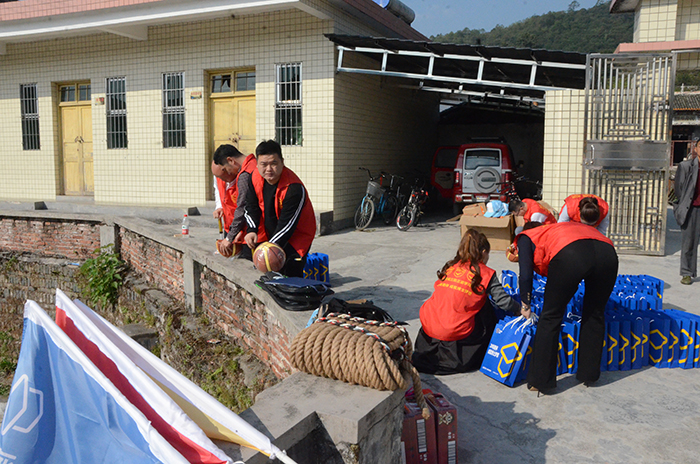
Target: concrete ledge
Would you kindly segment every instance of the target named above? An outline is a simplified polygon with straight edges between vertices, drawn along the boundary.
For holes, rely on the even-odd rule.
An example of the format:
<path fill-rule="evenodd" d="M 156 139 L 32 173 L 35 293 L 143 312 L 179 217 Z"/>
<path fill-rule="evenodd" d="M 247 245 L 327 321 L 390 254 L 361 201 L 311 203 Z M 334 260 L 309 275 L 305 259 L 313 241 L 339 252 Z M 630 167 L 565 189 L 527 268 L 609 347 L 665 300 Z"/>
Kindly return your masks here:
<path fill-rule="evenodd" d="M 344 456 L 345 462 L 368 463 L 397 462 L 400 457 L 399 449 L 403 410 L 403 391 L 381 391 L 297 372 L 281 383 L 260 393 L 254 406 L 241 413 L 241 417 L 269 436 L 277 446 L 283 449 L 289 449 L 310 434 L 320 424 L 335 447 L 341 450 L 353 448 L 356 459 L 347 460 Z M 242 456 L 246 462 L 258 462 L 254 452 L 242 449 Z"/>

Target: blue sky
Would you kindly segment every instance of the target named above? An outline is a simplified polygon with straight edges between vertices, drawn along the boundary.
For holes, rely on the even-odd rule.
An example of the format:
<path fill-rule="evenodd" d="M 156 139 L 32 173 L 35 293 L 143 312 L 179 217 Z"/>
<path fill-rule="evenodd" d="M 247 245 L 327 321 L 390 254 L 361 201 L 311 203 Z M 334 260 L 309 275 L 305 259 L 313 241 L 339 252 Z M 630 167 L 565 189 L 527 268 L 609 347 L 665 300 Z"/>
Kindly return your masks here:
<path fill-rule="evenodd" d="M 506 26 L 534 15 L 540 15 L 552 11 L 562 11 L 567 9 L 572 0 L 401 0 L 415 12 L 416 18 L 412 25 L 417 30 L 427 36 L 458 31 L 465 28 L 490 30 L 498 24 Z M 589 8 L 595 5 L 596 0 L 577 0 L 582 8 Z"/>

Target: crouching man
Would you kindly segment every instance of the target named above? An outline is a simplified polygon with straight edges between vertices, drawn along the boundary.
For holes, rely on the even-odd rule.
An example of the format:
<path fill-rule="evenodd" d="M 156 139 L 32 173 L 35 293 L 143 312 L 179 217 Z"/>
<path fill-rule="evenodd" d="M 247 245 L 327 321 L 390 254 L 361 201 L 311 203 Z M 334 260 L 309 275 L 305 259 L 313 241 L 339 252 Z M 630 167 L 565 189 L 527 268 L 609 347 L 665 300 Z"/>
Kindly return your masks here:
<path fill-rule="evenodd" d="M 292 277 L 302 277 L 307 256 L 316 232 L 316 223 L 314 211 L 305 186 L 296 174 L 285 166 L 280 146 L 276 141 L 268 140 L 260 143 L 256 148 L 257 170 L 253 171 L 251 177 L 252 188 L 258 200 L 247 202 L 245 211 L 248 230 L 244 240 L 252 250 L 260 243 L 267 241 L 274 243 L 283 248 L 286 254 L 286 262 L 280 273 Z"/>

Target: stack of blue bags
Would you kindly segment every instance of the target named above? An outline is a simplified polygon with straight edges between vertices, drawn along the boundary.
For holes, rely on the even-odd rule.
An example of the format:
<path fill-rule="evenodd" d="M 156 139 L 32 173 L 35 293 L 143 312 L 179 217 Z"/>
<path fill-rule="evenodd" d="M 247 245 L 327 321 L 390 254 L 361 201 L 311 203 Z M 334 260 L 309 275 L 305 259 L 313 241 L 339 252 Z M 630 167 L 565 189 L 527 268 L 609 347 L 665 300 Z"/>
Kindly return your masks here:
<path fill-rule="evenodd" d="M 329 264 L 329 258 L 327 254 L 321 253 L 309 253 L 303 271 L 303 278 L 317 280 L 326 283 L 330 283 Z"/>
<path fill-rule="evenodd" d="M 604 355 L 601 360 L 601 370 L 611 371 L 637 369 L 650 365 L 660 368 L 700 368 L 700 316 L 679 310 L 663 309 L 663 292 L 664 282 L 660 279 L 646 275 L 619 275 L 605 310 L 606 332 L 604 346 Z M 585 288 L 583 281 L 567 307 L 567 314 L 563 321 L 560 342 L 558 374 L 576 373 L 582 303 Z M 531 307 L 536 314 L 541 314 L 546 278 L 536 275 L 533 284 Z M 502 281 L 504 290 L 520 302 L 517 273 L 503 270 Z M 525 377 L 528 362 L 527 357 L 532 349 L 526 347 L 525 358 L 519 367 L 514 382 L 518 382 Z M 501 364 L 511 358 L 499 352 Z M 509 375 L 502 383 L 513 385 Z M 486 355 L 485 364 L 495 362 Z M 533 337 L 536 328 L 527 328 Z M 503 337 L 503 334 L 494 334 L 495 338 Z M 482 365 L 482 372 L 491 375 L 486 371 Z"/>

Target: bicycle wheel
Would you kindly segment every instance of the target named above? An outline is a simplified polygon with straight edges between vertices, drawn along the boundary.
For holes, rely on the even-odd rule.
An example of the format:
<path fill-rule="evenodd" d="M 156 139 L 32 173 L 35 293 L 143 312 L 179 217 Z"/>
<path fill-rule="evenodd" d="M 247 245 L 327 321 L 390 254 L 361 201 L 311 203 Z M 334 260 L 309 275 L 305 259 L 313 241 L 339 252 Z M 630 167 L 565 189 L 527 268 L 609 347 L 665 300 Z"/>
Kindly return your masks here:
<path fill-rule="evenodd" d="M 366 196 L 358 207 L 355 214 L 354 218 L 354 222 L 357 230 L 362 230 L 366 228 L 371 222 L 373 218 L 375 209 L 374 203 L 372 199 Z"/>
<path fill-rule="evenodd" d="M 403 208 L 399 214 L 396 220 L 396 224 L 398 229 L 402 231 L 406 231 L 414 225 L 416 217 L 417 212 L 415 207 L 410 205 Z"/>
<path fill-rule="evenodd" d="M 396 217 L 398 210 L 398 202 L 395 196 L 389 196 L 386 200 L 383 211 L 382 212 L 382 216 L 384 220 L 386 225 L 388 225 L 392 223 Z"/>

